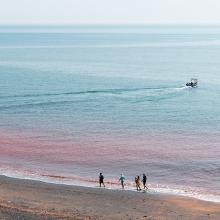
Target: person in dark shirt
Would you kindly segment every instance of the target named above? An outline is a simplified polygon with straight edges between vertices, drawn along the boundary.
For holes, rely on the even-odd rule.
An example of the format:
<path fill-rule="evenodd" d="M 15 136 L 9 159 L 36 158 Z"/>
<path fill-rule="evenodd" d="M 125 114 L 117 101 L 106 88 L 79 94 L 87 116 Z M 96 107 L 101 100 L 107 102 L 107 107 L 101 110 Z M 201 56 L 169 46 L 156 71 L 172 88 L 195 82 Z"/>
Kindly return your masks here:
<path fill-rule="evenodd" d="M 99 182 L 101 188 L 102 184 L 105 188 L 104 180 L 104 177 L 102 173 L 100 173 L 99 178 Z"/>
<path fill-rule="evenodd" d="M 147 178 L 145 174 L 143 174 L 143 179 L 142 180 L 144 188 L 144 189 L 148 189 L 148 187 L 146 185 Z"/>

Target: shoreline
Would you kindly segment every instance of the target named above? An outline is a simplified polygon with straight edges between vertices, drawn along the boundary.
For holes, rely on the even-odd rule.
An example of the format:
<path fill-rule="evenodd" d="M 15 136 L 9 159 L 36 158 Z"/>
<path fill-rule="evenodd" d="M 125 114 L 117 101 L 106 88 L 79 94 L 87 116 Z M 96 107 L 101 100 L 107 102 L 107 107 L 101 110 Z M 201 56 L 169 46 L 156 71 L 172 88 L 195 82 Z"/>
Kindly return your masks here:
<path fill-rule="evenodd" d="M 174 196 L 181 196 L 189 198 L 197 199 L 202 201 L 215 203 L 220 204 L 220 196 L 211 194 L 203 194 L 193 191 L 186 190 L 182 188 L 169 188 L 171 187 L 155 184 L 147 183 L 148 187 L 147 193 L 150 194 Z M 27 175 L 27 176 L 16 174 L 18 175 L 12 175 L 4 173 L 0 175 L 1 176 L 23 180 L 37 181 L 45 183 L 52 184 L 68 186 L 76 186 L 90 188 L 95 188 L 93 189 L 99 188 L 98 184 L 100 183 L 94 179 L 93 181 L 77 180 L 74 184 L 74 180 L 70 180 L 70 178 L 69 177 L 61 176 L 47 175 L 37 176 L 33 176 L 31 177 Z M 120 184 L 115 182 L 108 181 L 105 183 L 107 183 L 105 188 L 106 190 L 110 190 L 121 191 L 119 190 L 141 193 L 136 191 L 135 185 L 133 185 L 131 181 L 124 185 L 126 186 L 125 189 L 121 189 L 121 185 Z M 144 190 L 140 191 L 143 192 Z"/>
<path fill-rule="evenodd" d="M 211 202 L 207 202 L 192 198 L 180 196 L 160 194 L 139 193 L 127 190 L 114 190 L 100 189 L 88 187 L 64 185 L 60 184 L 45 183 L 40 181 L 30 180 L 25 180 L 3 176 L 0 176 L 0 219 L 22 219 L 21 216 L 25 219 L 80 219 L 159 219 L 179 219 L 183 220 L 196 219 L 211 219 L 216 220 L 220 219 L 220 204 Z"/>
<path fill-rule="evenodd" d="M 104 167 L 100 166 L 98 161 L 96 165 L 90 164 L 89 158 L 82 162 L 79 156 L 74 156 L 75 153 L 82 155 L 90 148 L 85 144 L 81 153 L 81 147 L 71 147 L 64 142 L 59 142 L 56 146 L 56 139 L 53 139 L 55 146 L 41 140 L 31 142 L 27 141 L 34 134 L 22 131 L 18 132 L 15 128 L 9 130 L 2 128 L 1 133 L 2 155 L 3 163 L 0 170 L 0 173 L 9 177 L 36 180 L 51 183 L 70 185 L 89 186 L 93 187 L 97 185 L 98 173 L 100 171 L 104 172 L 109 188 L 120 188 L 119 184 L 117 185 L 119 173 L 123 172 L 127 169 L 125 173 L 129 189 L 134 189 L 134 176 L 138 174 L 142 174 L 142 166 L 138 166 L 144 163 L 145 157 L 148 164 L 145 171 L 148 175 L 148 184 L 152 193 L 158 193 L 185 196 L 207 201 L 220 203 L 220 193 L 216 176 L 218 174 L 213 174 L 210 170 L 207 174 L 206 178 L 202 178 L 199 182 L 190 171 L 185 172 L 185 175 L 180 175 L 183 170 L 176 170 L 174 166 L 179 166 L 176 162 L 169 164 L 167 159 L 156 162 L 160 156 L 156 154 L 158 150 L 154 151 L 153 167 L 147 155 L 151 155 L 151 149 L 148 153 L 149 146 L 141 148 L 138 154 L 138 160 L 131 159 L 128 164 L 124 164 L 125 168 L 120 168 L 120 172 L 116 170 L 121 166 L 104 165 Z M 172 146 L 176 144 L 180 137 L 178 136 L 172 136 L 172 143 L 169 148 L 168 153 L 173 158 L 179 158 L 178 154 L 184 156 L 184 152 L 178 152 L 182 147 L 177 144 L 174 156 L 172 152 Z M 73 162 L 67 163 L 67 167 L 63 167 L 58 163 L 65 163 L 70 160 L 64 156 L 57 160 L 58 153 L 62 153 L 62 146 L 69 147 L 63 153 L 66 155 L 72 155 L 70 161 L 76 160 L 76 169 Z M 106 158 L 107 164 L 111 161 L 118 161 L 121 159 L 112 159 L 118 150 L 117 147 L 112 147 L 115 149 L 113 155 L 107 151 L 112 148 L 109 147 L 100 152 L 110 156 L 110 160 Z M 201 145 L 199 152 L 192 152 L 192 154 L 204 158 L 211 156 L 215 151 L 211 149 L 212 154 L 207 154 L 208 148 L 203 152 L 203 148 Z M 151 137 L 152 140 L 147 136 L 149 144 L 154 139 L 158 141 L 155 146 L 155 150 L 158 146 L 159 150 L 167 149 L 162 143 L 161 137 L 157 138 Z M 41 158 L 51 153 L 55 150 L 55 161 L 46 164 Z M 175 175 L 168 169 L 163 168 L 162 164 L 167 164 L 167 166 L 174 169 Z M 33 168 L 23 166 L 23 163 L 33 163 Z M 199 170 L 198 176 L 204 175 L 202 167 L 205 163 L 201 167 L 201 174 Z M 125 144 L 120 151 L 126 154 Z M 136 164 L 137 160 L 139 165 L 131 166 L 132 160 Z M 218 167 L 218 164 L 214 162 L 213 168 Z M 19 161 L 15 165 L 13 160 L 17 161 L 17 156 Z M 143 144 L 147 143 L 144 137 Z M 93 147 L 97 150 L 96 143 Z M 142 156 L 144 151 L 147 156 Z M 184 151 L 188 152 L 187 146 Z M 4 162 L 7 157 L 9 160 Z M 213 139 L 210 136 L 206 138 Z M 110 146 L 114 146 L 113 142 Z M 106 141 L 107 146 L 108 141 Z"/>

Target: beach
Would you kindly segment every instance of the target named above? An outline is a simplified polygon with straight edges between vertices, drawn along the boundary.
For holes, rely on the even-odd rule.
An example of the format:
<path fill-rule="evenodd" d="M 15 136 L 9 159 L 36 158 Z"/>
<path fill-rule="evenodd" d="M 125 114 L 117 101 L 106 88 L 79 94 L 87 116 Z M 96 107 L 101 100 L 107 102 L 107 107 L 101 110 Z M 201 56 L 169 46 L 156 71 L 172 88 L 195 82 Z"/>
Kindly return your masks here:
<path fill-rule="evenodd" d="M 178 219 L 183 220 L 196 219 L 203 220 L 207 219 L 220 220 L 220 203 L 215 203 L 202 201 L 191 198 L 176 196 L 144 193 L 122 190 L 113 190 L 75 186 L 70 186 L 59 184 L 44 183 L 39 181 L 25 180 L 0 176 L 0 219 L 10 220 L 23 219 L 32 219 L 36 220 L 45 219 L 128 219 L 134 219 L 163 220 L 167 219 L 171 220 Z"/>

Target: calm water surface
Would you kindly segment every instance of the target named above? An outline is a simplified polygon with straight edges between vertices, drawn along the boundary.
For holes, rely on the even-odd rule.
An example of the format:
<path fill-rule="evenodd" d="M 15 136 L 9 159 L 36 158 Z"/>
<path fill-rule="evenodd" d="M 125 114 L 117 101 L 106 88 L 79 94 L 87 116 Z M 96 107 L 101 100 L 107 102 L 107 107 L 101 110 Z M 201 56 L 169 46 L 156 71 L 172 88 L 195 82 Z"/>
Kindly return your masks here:
<path fill-rule="evenodd" d="M 110 188 L 118 187 L 118 176 L 123 172 L 126 176 L 128 188 L 132 188 L 132 182 L 135 175 L 145 172 L 152 191 L 177 193 L 214 201 L 220 201 L 220 64 L 220 27 L 89 27 L 9 27 L 5 26 L 0 28 L 0 173 L 12 176 L 44 180 L 45 181 L 95 186 L 95 180 L 99 172 L 103 172 Z M 184 84 L 192 77 L 199 78 L 199 87 L 195 89 L 187 88 Z"/>

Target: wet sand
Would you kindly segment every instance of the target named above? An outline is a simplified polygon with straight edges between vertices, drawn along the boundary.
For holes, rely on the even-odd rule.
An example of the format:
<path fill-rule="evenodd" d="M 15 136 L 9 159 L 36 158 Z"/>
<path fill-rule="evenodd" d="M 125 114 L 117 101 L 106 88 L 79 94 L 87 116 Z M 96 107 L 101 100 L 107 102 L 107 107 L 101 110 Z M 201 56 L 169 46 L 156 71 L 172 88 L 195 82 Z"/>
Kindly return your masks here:
<path fill-rule="evenodd" d="M 220 220 L 220 204 L 202 201 L 186 197 L 162 195 L 153 195 L 146 193 L 139 193 L 128 191 L 119 190 L 113 191 L 113 190 L 90 188 L 75 186 L 58 185 L 45 183 L 37 181 L 25 180 L 10 178 L 4 176 L 0 176 L 0 219 L 12 220 L 36 220 L 45 219 L 49 220 L 62 219 L 129 219 L 165 220 L 166 219 L 172 220 L 176 219 L 181 220 L 188 220 L 193 219 L 200 220 L 211 219 Z"/>

